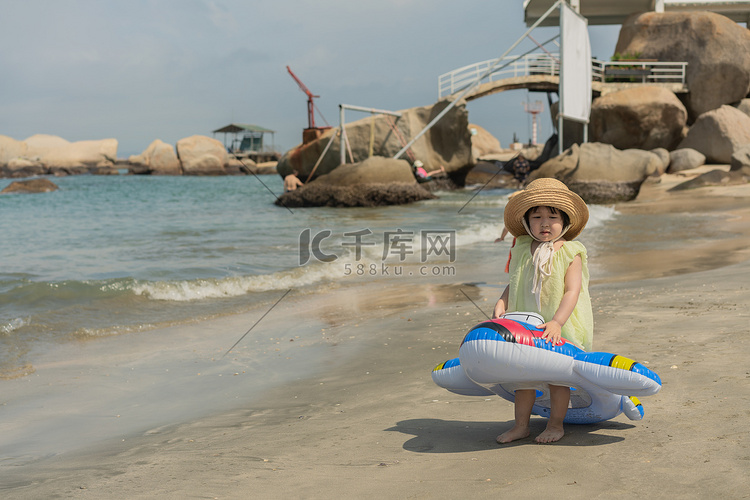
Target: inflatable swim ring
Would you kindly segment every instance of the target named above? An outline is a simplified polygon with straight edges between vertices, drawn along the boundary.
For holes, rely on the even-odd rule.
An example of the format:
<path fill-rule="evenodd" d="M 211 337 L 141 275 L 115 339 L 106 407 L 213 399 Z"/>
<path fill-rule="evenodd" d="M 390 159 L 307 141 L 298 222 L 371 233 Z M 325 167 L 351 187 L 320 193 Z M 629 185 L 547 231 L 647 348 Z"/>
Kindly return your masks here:
<path fill-rule="evenodd" d="M 586 352 L 564 339 L 556 346 L 541 338 L 543 331 L 535 326 L 544 322 L 540 315 L 532 313 L 511 313 L 502 318 L 479 323 L 467 333 L 459 349 L 459 357 L 440 364 L 432 372 L 433 381 L 439 386 L 458 394 L 473 396 L 486 396 L 495 394 L 509 401 L 514 402 L 514 391 L 520 389 L 535 389 L 538 393 L 532 413 L 548 418 L 550 414 L 549 384 L 571 386 L 570 405 L 563 422 L 585 424 L 611 419 L 623 412 L 632 420 L 641 420 L 644 414 L 643 407 L 637 397 L 656 394 L 661 389 L 661 380 L 657 374 L 643 365 L 625 357 L 605 352 Z"/>

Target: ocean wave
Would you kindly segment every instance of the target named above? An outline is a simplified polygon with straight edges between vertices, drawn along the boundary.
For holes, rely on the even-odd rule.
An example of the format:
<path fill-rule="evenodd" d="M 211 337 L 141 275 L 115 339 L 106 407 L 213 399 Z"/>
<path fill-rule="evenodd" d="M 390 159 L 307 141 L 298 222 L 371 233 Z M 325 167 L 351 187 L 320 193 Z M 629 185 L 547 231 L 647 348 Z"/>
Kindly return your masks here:
<path fill-rule="evenodd" d="M 142 282 L 135 282 L 130 288 L 133 293 L 155 300 L 174 301 L 189 301 L 235 297 L 255 292 L 262 292 L 287 289 L 313 285 L 320 282 L 341 277 L 340 266 L 336 266 L 331 263 L 317 263 L 309 265 L 265 275 L 238 276 L 222 278 L 174 281 Z"/>
<path fill-rule="evenodd" d="M 589 209 L 589 220 L 586 227 L 587 229 L 591 229 L 599 227 L 603 225 L 607 222 L 614 219 L 618 214 L 614 205 L 609 206 L 603 205 L 588 205 Z"/>
<path fill-rule="evenodd" d="M 480 186 L 467 187 L 462 190 L 450 191 L 436 191 L 438 198 L 423 202 L 425 205 L 452 206 L 469 209 L 473 206 L 484 207 L 502 207 L 507 203 L 509 196 L 514 191 L 510 190 L 482 190 Z"/>
<path fill-rule="evenodd" d="M 29 324 L 29 318 L 16 318 L 5 322 L 0 323 L 0 334 L 4 334 L 7 335 Z"/>
<path fill-rule="evenodd" d="M 182 302 L 238 297 L 246 294 L 311 286 L 323 283 L 338 282 L 347 276 L 346 269 L 353 269 L 363 263 L 394 263 L 398 264 L 443 263 L 457 257 L 457 249 L 494 242 L 503 229 L 502 211 L 495 218 L 454 220 L 466 225 L 441 229 L 417 229 L 402 232 L 401 241 L 392 239 L 394 231 L 375 231 L 362 240 L 367 243 L 356 249 L 347 238 L 332 238 L 328 246 L 320 249 L 322 253 L 333 255 L 333 262 L 321 262 L 312 257 L 310 261 L 302 265 L 265 274 L 250 274 L 211 278 L 197 278 L 181 280 L 144 280 L 127 277 L 96 281 L 33 282 L 28 280 L 5 282 L 7 290 L 0 297 L 6 299 L 6 305 L 13 303 L 13 310 L 6 310 L 0 319 L 0 333 L 8 333 L 28 325 L 28 320 L 22 319 L 27 312 L 36 310 L 41 307 L 53 310 L 102 299 L 116 299 L 124 294 L 150 300 Z M 589 205 L 590 217 L 587 229 L 598 228 L 617 215 L 614 206 Z"/>

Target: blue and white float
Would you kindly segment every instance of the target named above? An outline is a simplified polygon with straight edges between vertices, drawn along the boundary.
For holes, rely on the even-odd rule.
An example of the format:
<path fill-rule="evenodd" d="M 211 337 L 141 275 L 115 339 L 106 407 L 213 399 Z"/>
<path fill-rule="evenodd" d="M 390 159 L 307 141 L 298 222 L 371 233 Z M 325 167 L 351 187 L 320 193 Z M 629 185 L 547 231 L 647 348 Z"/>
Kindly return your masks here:
<path fill-rule="evenodd" d="M 541 338 L 543 331 L 535 327 L 543 322 L 543 318 L 533 313 L 511 313 L 499 319 L 482 322 L 470 330 L 463 340 L 459 350 L 459 357 L 440 364 L 432 372 L 432 378 L 437 385 L 457 394 L 473 396 L 496 395 L 513 402 L 515 389 L 535 389 L 538 393 L 532 413 L 548 418 L 550 414 L 549 385 L 571 386 L 570 404 L 564 422 L 580 424 L 593 423 L 614 418 L 622 412 L 632 420 L 641 420 L 644 414 L 643 407 L 637 398 L 655 394 L 661 389 L 661 380 L 657 374 L 643 365 L 625 357 L 605 352 L 586 352 L 563 339 L 559 344 L 554 345 Z"/>

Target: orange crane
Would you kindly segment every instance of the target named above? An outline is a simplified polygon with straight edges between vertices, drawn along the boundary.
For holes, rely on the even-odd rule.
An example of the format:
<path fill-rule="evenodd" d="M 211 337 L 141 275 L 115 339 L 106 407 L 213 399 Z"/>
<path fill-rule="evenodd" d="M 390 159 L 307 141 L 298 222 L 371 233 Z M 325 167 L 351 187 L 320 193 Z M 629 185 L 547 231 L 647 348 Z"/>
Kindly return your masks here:
<path fill-rule="evenodd" d="M 308 98 L 307 106 L 308 110 L 308 127 L 303 132 L 303 143 L 307 143 L 318 138 L 320 135 L 320 131 L 330 129 L 330 126 L 322 127 L 316 127 L 315 123 L 314 114 L 315 105 L 314 104 L 314 98 L 321 97 L 317 95 L 314 95 L 294 73 L 287 65 L 286 69 L 298 85 L 302 92 L 306 94 Z"/>

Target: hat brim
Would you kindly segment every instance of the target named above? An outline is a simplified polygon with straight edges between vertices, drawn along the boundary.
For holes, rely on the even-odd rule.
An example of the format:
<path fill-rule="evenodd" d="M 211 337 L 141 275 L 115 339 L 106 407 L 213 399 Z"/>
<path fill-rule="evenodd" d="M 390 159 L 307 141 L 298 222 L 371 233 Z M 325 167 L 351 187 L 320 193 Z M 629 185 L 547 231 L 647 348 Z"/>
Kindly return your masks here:
<path fill-rule="evenodd" d="M 577 237 L 585 227 L 589 217 L 589 212 L 586 203 L 575 193 L 567 188 L 564 183 L 550 178 L 544 178 L 533 181 L 524 190 L 516 192 L 509 200 L 504 211 L 504 223 L 509 232 L 516 237 L 528 234 L 522 221 L 527 211 L 531 208 L 539 206 L 553 207 L 566 213 L 570 220 L 570 227 L 564 236 L 566 240 L 571 240 Z"/>

